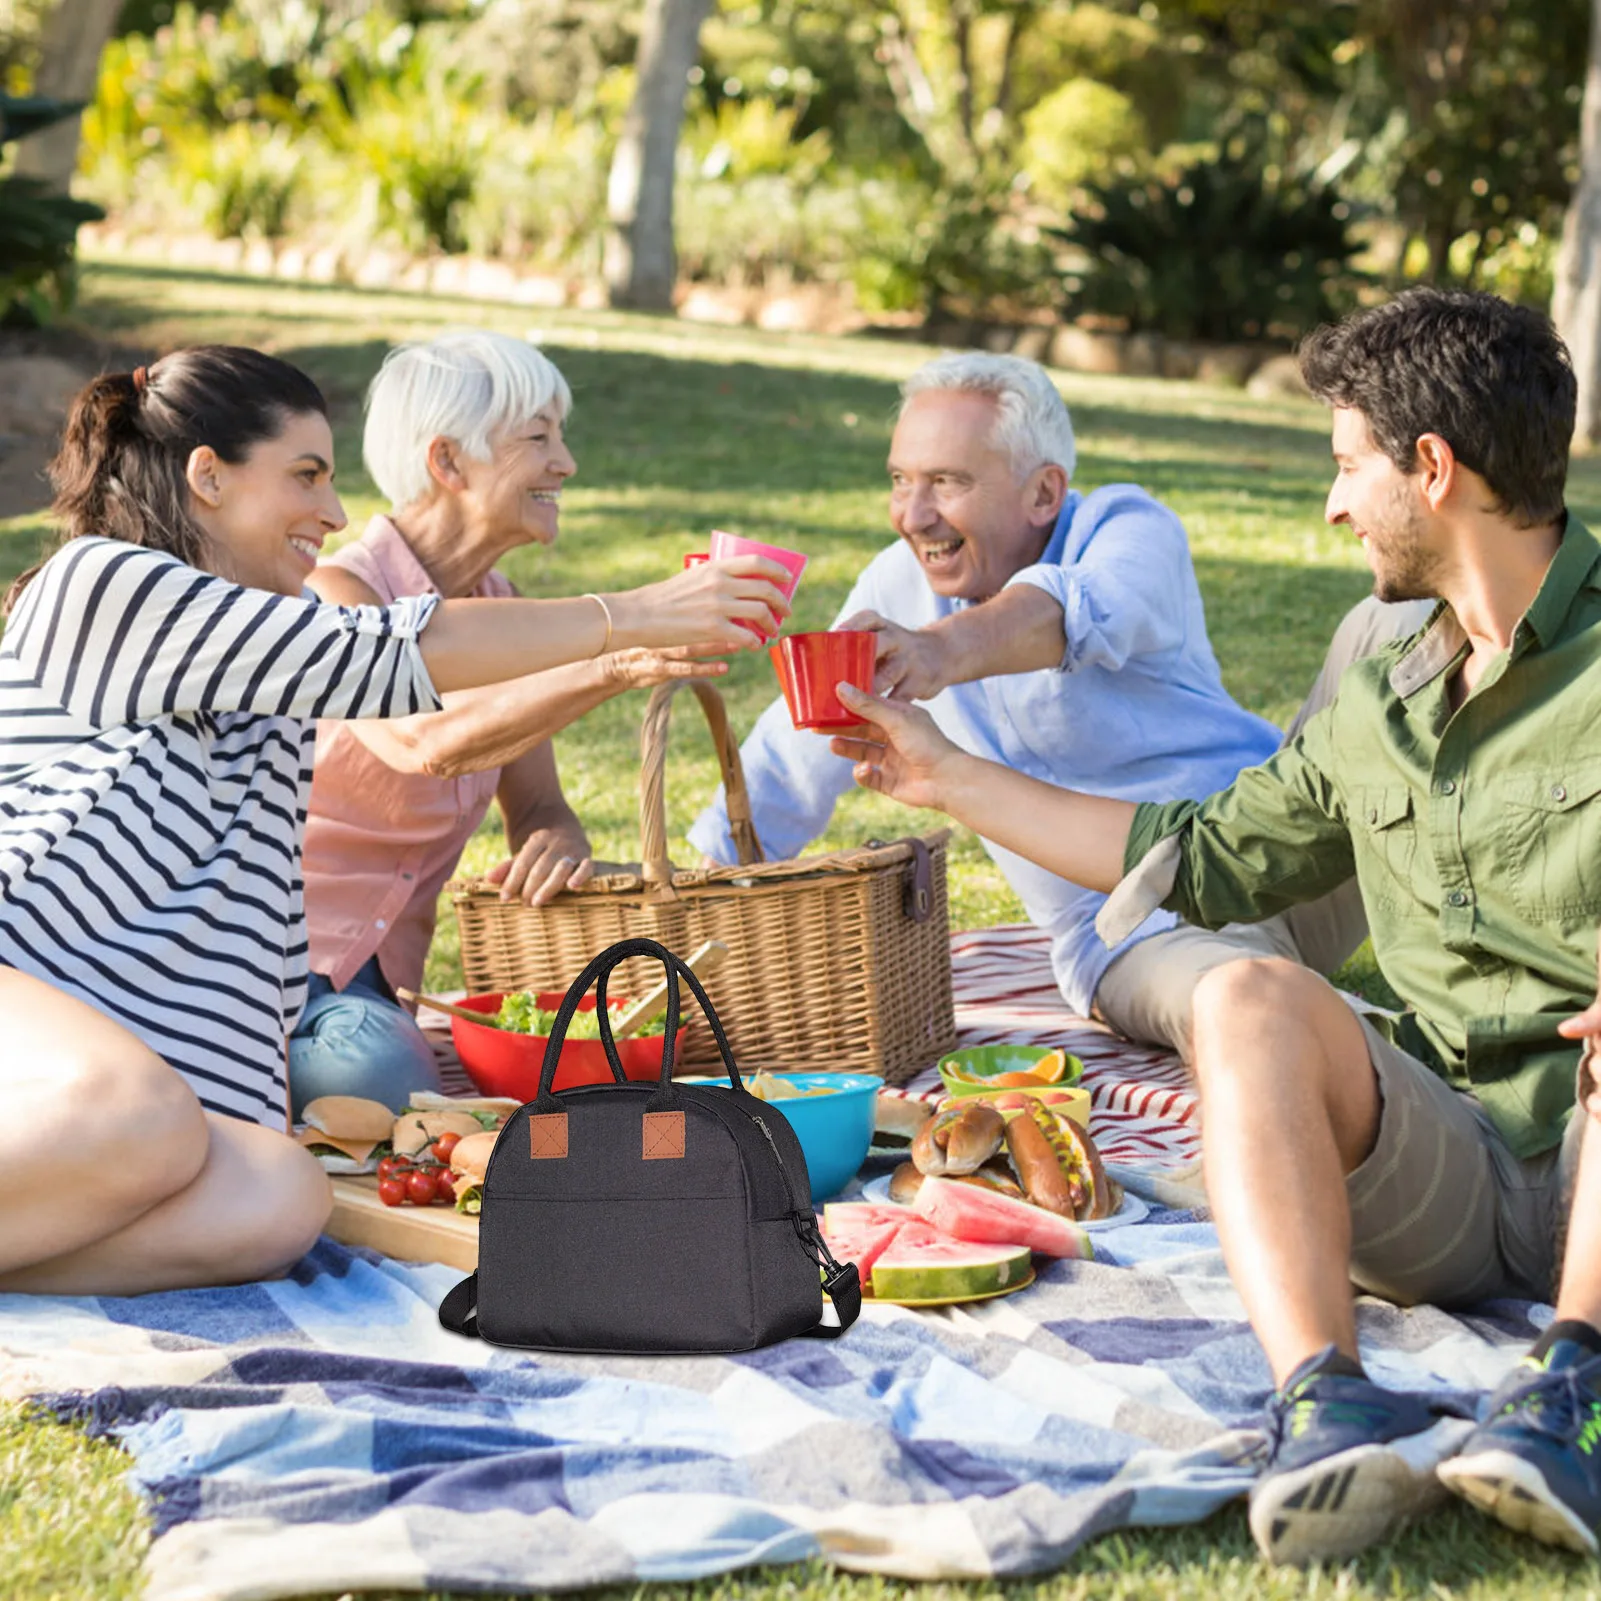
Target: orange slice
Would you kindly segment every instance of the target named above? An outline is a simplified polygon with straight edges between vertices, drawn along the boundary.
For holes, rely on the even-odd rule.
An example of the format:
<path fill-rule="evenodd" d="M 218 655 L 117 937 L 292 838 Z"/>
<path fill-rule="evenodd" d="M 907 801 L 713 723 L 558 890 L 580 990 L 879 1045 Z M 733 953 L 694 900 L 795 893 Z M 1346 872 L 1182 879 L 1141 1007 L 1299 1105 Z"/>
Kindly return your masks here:
<path fill-rule="evenodd" d="M 985 1082 L 994 1087 L 1015 1088 L 1027 1088 L 1059 1083 L 1065 1077 L 1066 1067 L 1065 1053 L 1057 1049 L 1027 1069 L 1010 1071 L 990 1076 Z"/>
<path fill-rule="evenodd" d="M 1042 1084 L 1055 1084 L 1062 1081 L 1066 1073 L 1066 1056 L 1063 1050 L 1057 1049 L 1035 1064 L 1030 1071 L 1033 1077 Z"/>

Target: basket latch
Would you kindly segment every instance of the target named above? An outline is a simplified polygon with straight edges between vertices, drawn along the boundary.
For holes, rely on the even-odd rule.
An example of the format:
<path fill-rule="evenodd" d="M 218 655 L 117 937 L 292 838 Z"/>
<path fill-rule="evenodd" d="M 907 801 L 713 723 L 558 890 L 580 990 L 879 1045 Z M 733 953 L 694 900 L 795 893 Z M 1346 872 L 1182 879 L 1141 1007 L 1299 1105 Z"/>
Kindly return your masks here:
<path fill-rule="evenodd" d="M 903 914 L 910 920 L 917 923 L 927 922 L 932 913 L 932 871 L 931 854 L 926 844 L 920 839 L 913 838 L 907 841 L 913 851 L 913 858 L 903 879 Z"/>

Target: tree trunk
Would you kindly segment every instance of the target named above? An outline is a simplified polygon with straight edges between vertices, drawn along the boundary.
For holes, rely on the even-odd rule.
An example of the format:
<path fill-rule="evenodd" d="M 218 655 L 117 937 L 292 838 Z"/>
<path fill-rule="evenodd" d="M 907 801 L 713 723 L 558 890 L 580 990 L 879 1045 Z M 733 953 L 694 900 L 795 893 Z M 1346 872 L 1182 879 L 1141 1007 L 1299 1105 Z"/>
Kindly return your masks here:
<path fill-rule="evenodd" d="M 94 99 L 101 55 L 122 9 L 123 0 L 59 0 L 44 22 L 39 42 L 40 62 L 32 91 L 39 96 L 71 101 L 86 101 Z M 62 192 L 69 192 L 77 164 L 81 117 L 74 115 L 19 142 L 14 169 L 17 176 L 39 179 Z"/>
<path fill-rule="evenodd" d="M 603 269 L 612 306 L 664 311 L 671 309 L 676 273 L 673 222 L 676 150 L 682 119 L 688 74 L 698 55 L 700 31 L 711 0 L 645 0 L 636 61 L 636 88 L 611 167 L 608 186 L 608 232 Z"/>
<path fill-rule="evenodd" d="M 1553 319 L 1570 349 L 1577 380 L 1577 414 L 1574 444 L 1577 449 L 1589 449 L 1601 441 L 1601 0 L 1593 0 L 1589 63 L 1583 99 L 1581 173 L 1566 215 L 1556 268 L 1552 309 Z"/>

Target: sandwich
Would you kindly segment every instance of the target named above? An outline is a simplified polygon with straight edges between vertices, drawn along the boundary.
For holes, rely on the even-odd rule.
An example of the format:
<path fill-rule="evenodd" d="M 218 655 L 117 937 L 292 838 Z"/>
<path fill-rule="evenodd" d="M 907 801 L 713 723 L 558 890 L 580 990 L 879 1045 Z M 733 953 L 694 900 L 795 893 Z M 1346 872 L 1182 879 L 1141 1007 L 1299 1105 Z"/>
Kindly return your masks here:
<path fill-rule="evenodd" d="M 498 1139 L 498 1133 L 486 1131 L 466 1136 L 459 1140 L 450 1153 L 450 1164 L 457 1211 L 476 1217 L 481 1211 L 482 1188 L 488 1162 Z"/>
<path fill-rule="evenodd" d="M 391 1127 L 388 1137 L 396 1157 L 416 1158 L 444 1134 L 453 1134 L 463 1138 L 485 1131 L 486 1122 L 492 1124 L 495 1120 L 492 1114 L 481 1114 L 464 1110 L 417 1111 L 409 1109 L 398 1118 L 390 1117 Z"/>
<path fill-rule="evenodd" d="M 387 1148 L 395 1122 L 394 1112 L 380 1101 L 350 1096 L 332 1095 L 315 1098 L 303 1108 L 303 1126 L 296 1131 L 295 1140 L 320 1161 L 329 1174 L 360 1174 L 375 1171 L 378 1156 Z"/>
<path fill-rule="evenodd" d="M 886 1088 L 880 1090 L 875 1097 L 874 1120 L 874 1144 L 893 1145 L 910 1142 L 933 1115 L 935 1106 L 925 1099 L 910 1096 L 898 1089 Z"/>

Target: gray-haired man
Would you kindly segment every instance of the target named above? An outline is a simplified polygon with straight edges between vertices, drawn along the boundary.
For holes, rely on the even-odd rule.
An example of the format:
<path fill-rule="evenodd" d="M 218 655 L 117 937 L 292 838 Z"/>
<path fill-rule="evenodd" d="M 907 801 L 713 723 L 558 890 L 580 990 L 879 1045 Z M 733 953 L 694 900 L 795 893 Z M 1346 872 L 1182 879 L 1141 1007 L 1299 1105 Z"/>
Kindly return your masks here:
<path fill-rule="evenodd" d="M 1108 485 L 1084 495 L 1071 487 L 1076 446 L 1068 411 L 1043 367 L 1017 357 L 954 353 L 934 359 L 910 377 L 889 453 L 890 522 L 900 540 L 869 562 L 846 601 L 839 620 L 880 631 L 879 688 L 925 701 L 938 726 L 963 749 L 1051 783 L 1131 800 L 1204 796 L 1279 748 L 1281 731 L 1238 706 L 1224 689 L 1210 645 L 1185 531 L 1175 514 L 1136 485 Z M 984 840 L 986 848 L 1036 924 L 1051 934 L 1054 972 L 1065 999 L 1082 1014 L 1096 1012 L 1122 1032 L 1189 1052 L 1190 993 L 1203 972 L 1240 956 L 1285 955 L 1332 972 L 1365 932 L 1355 901 L 1304 909 L 1295 921 L 1203 932 L 1158 912 L 1113 950 L 1093 930 L 1102 898 Z M 820 735 L 795 731 L 780 700 L 767 709 L 741 751 L 758 833 L 769 856 L 793 857 L 826 828 L 838 797 L 852 786 L 851 766 Z M 1421 615 L 1367 605 L 1341 629 L 1341 652 L 1351 659 L 1422 623 Z M 722 791 L 689 834 L 693 844 L 720 863 L 735 860 Z"/>

